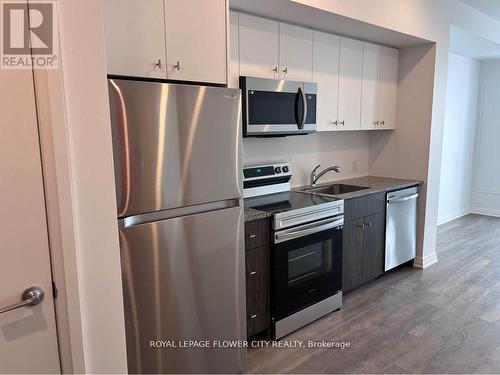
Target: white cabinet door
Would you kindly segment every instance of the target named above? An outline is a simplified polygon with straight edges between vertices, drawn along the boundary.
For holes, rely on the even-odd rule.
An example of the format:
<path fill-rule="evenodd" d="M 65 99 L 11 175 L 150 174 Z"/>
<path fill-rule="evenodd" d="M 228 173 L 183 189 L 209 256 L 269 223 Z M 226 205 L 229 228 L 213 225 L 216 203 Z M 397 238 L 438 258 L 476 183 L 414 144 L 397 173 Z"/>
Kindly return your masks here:
<path fill-rule="evenodd" d="M 399 50 L 387 47 L 382 47 L 381 52 L 380 90 L 379 119 L 379 128 L 386 129 L 394 129 L 396 125 L 397 94 L 398 76 Z"/>
<path fill-rule="evenodd" d="M 305 81 L 310 82 L 312 78 L 313 52 L 313 31 L 305 28 L 284 23 L 280 23 L 279 32 L 279 50 L 280 78 L 295 81 Z"/>
<path fill-rule="evenodd" d="M 339 75 L 339 87 L 338 112 L 339 130 L 360 130 L 360 125 L 361 90 L 363 55 L 363 42 L 344 37 L 340 37 L 340 52 Z"/>
<path fill-rule="evenodd" d="M 314 31 L 313 40 L 313 82 L 318 83 L 317 106 L 317 131 L 329 131 L 338 129 L 337 120 L 338 92 L 339 86 L 339 52 L 340 40 L 339 36 L 316 31 Z"/>
<path fill-rule="evenodd" d="M 381 46 L 366 42 L 364 42 L 363 66 L 362 87 L 361 112 L 361 129 L 365 130 L 376 129 L 379 124 L 379 104 L 380 84 L 379 86 L 380 72 Z"/>
<path fill-rule="evenodd" d="M 143 1 L 133 0 L 104 0 L 103 7 L 106 57 L 107 63 L 107 73 L 112 74 L 145 77 L 166 78 L 165 28 L 163 15 L 164 7 L 163 0 L 148 0 L 147 5 Z"/>
<path fill-rule="evenodd" d="M 229 40 L 229 77 L 228 88 L 239 88 L 239 26 L 239 22 L 238 20 L 239 16 L 239 12 L 230 11 L 229 18 Z"/>
<path fill-rule="evenodd" d="M 167 75 L 169 79 L 217 83 L 226 83 L 227 48 L 226 39 L 226 5 L 225 0 L 165 0 L 166 39 L 167 61 Z M 140 1 L 145 5 L 149 6 L 149 2 Z"/>
<path fill-rule="evenodd" d="M 239 47 L 240 69 L 240 75 L 278 79 L 278 64 L 279 23 L 274 21 L 241 13 L 239 15 Z"/>

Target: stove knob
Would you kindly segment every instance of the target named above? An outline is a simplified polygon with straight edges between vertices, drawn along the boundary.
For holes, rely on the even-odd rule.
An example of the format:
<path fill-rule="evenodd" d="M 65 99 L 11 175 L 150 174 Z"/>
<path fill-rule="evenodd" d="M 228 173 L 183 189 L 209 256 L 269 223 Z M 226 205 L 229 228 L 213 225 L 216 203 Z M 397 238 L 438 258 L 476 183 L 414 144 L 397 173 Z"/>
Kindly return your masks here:
<path fill-rule="evenodd" d="M 275 167 L 275 173 L 279 174 L 280 172 L 281 174 L 281 167 Z"/>
<path fill-rule="evenodd" d="M 289 171 L 289 170 L 288 166 L 284 166 L 282 169 L 284 173 L 290 172 Z"/>

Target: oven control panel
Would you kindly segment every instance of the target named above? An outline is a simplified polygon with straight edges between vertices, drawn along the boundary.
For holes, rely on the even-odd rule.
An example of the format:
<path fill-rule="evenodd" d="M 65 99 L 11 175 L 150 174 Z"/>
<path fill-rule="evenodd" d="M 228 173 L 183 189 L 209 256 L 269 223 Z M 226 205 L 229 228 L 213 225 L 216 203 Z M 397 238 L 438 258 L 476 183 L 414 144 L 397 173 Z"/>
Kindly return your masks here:
<path fill-rule="evenodd" d="M 277 177 L 290 176 L 292 175 L 291 170 L 289 163 L 282 162 L 284 163 L 277 163 L 264 165 L 248 166 L 243 168 L 244 181 L 248 181 L 257 179 Z"/>
<path fill-rule="evenodd" d="M 246 198 L 290 190 L 290 180 L 292 176 L 292 172 L 289 163 L 283 162 L 278 163 L 248 166 L 243 168 L 243 173 L 244 177 L 243 181 L 244 189 L 244 197 Z"/>

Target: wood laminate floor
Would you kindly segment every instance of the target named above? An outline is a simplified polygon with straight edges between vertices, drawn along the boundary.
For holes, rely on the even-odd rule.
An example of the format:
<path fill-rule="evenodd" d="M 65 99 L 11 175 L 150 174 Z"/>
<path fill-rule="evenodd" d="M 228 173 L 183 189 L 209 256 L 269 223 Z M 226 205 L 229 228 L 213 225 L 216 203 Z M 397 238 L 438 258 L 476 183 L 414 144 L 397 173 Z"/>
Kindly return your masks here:
<path fill-rule="evenodd" d="M 345 296 L 343 308 L 287 336 L 284 341 L 299 340 L 305 343 L 309 340 L 348 341 L 352 347 L 346 349 L 272 348 L 250 349 L 248 355 L 249 371 L 263 373 L 466 373 L 500 373 L 500 219 L 475 215 L 469 215 L 439 227 L 438 233 L 438 252 L 439 262 L 425 270 L 419 270 L 408 267 L 392 273 Z"/>

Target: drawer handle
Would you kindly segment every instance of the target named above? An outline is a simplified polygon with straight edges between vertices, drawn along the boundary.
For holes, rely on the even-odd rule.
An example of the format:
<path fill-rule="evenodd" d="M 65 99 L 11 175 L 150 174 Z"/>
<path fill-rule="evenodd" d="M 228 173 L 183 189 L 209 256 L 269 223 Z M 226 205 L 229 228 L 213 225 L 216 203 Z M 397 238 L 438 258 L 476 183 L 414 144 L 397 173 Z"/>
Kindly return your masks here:
<path fill-rule="evenodd" d="M 257 237 L 256 236 L 256 234 L 252 234 L 248 237 L 253 238 Z"/>
<path fill-rule="evenodd" d="M 252 319 L 254 319 L 258 316 L 255 314 L 251 314 L 250 317 Z"/>
<path fill-rule="evenodd" d="M 254 275 L 258 272 L 255 271 L 252 271 L 251 270 L 250 275 Z"/>

